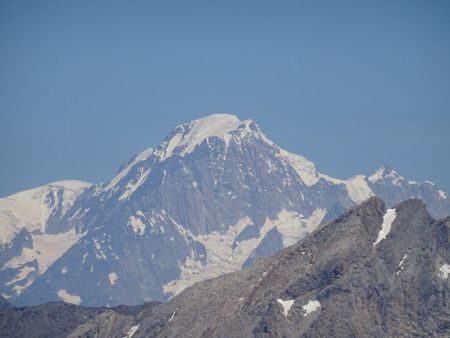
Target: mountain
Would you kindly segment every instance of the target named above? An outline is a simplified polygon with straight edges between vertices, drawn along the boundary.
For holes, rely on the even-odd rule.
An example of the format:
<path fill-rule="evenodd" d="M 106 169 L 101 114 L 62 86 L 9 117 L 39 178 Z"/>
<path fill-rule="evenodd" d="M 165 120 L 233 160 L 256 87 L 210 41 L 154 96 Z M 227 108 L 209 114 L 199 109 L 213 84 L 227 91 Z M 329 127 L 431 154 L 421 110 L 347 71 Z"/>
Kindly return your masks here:
<path fill-rule="evenodd" d="M 253 121 L 240 119 L 232 115 L 216 114 L 178 126 L 155 148 L 146 149 L 122 165 L 117 174 L 111 181 L 83 189 L 69 208 L 45 228 L 70 232 L 74 237 L 60 257 L 34 275 L 18 292 L 10 287 L 10 283 L 30 270 L 6 270 L 1 281 L 1 293 L 18 306 L 61 300 L 87 306 L 113 306 L 121 304 L 140 304 L 148 300 L 165 301 L 194 283 L 251 266 L 257 259 L 274 253 L 285 247 L 293 244 L 316 229 L 319 225 L 335 218 L 349 208 L 375 195 L 384 199 L 389 207 L 411 197 L 420 197 L 426 204 L 433 217 L 440 218 L 450 214 L 450 199 L 433 184 L 410 182 L 391 168 L 383 167 L 370 177 L 359 175 L 346 180 L 339 180 L 318 172 L 313 163 L 301 156 L 289 153 L 271 142 Z M 24 255 L 19 251 L 3 259 L 8 266 Z M 21 237 L 19 232 L 10 243 L 17 241 L 27 242 L 27 233 Z"/>
<path fill-rule="evenodd" d="M 94 319 L 100 314 L 109 309 L 103 308 L 87 308 L 61 302 L 53 302 L 44 305 L 0 311 L 0 336 L 10 338 L 15 337 L 19 338 L 23 337 L 32 338 L 65 337 L 78 327 L 90 320 Z"/>
<path fill-rule="evenodd" d="M 87 320 L 69 333 L 67 337 L 125 337 L 129 338 L 152 337 L 427 337 L 448 337 L 450 333 L 450 217 L 436 221 L 429 215 L 423 202 L 418 199 L 411 199 L 387 209 L 381 199 L 374 196 L 333 221 L 321 225 L 309 236 L 271 256 L 256 261 L 252 267 L 198 283 L 188 288 L 165 304 L 151 304 L 129 309 L 124 313 L 113 308 Z M 9 320 L 9 324 L 0 328 L 0 333 L 11 332 L 12 337 L 18 337 L 16 326 Z M 0 312 L 0 317 L 10 318 L 12 311 Z"/>
<path fill-rule="evenodd" d="M 450 333 L 450 249 L 450 218 L 436 222 L 429 216 L 423 203 L 417 199 L 404 202 L 387 211 L 379 198 L 372 198 L 336 220 L 320 227 L 310 236 L 271 257 L 258 261 L 251 268 L 199 283 L 187 289 L 167 303 L 139 313 L 116 326 L 111 332 L 110 321 L 99 317 L 83 325 L 72 333 L 71 337 L 84 336 L 84 332 L 96 330 L 98 337 L 106 337 L 103 332 L 105 327 L 109 328 L 110 337 L 121 337 L 133 330 L 133 338 L 146 337 L 364 337 L 448 337 Z"/>
<path fill-rule="evenodd" d="M 13 307 L 11 303 L 7 300 L 4 297 L 0 296 L 0 310 L 9 309 Z"/>
<path fill-rule="evenodd" d="M 0 272 L 1 294 L 7 298 L 20 295 L 23 290 L 30 286 L 39 274 L 43 274 L 49 266 L 65 253 L 82 235 L 67 223 L 62 223 L 61 219 L 71 207 L 77 198 L 90 184 L 79 181 L 59 181 L 40 187 L 17 193 L 8 197 L 0 198 Z"/>

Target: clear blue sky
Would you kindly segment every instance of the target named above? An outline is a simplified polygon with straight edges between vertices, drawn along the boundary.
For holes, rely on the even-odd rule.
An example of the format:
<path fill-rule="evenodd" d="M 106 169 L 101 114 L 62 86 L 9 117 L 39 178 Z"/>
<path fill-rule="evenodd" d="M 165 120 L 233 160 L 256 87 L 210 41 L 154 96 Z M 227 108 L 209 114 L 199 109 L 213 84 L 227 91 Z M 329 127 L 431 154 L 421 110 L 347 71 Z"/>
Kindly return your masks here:
<path fill-rule="evenodd" d="M 286 149 L 303 155 L 314 161 L 321 172 L 343 178 L 359 173 L 369 174 L 384 164 L 390 164 L 409 179 L 433 181 L 450 192 L 450 1 L 211 1 L 14 1 L 2 0 L 0 6 L 0 196 L 61 179 L 77 179 L 102 183 L 112 177 L 120 164 L 142 149 L 156 145 L 175 125 L 215 112 L 227 112 L 255 120 L 272 140 Z"/>

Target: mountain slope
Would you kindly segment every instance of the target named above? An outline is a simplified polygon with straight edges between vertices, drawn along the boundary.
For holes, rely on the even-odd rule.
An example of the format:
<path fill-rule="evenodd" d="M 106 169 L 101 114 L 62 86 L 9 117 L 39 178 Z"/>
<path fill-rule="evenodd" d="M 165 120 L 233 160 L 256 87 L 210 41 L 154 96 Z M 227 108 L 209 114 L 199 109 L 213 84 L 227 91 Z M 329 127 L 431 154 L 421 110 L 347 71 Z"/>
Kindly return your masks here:
<path fill-rule="evenodd" d="M 133 328 L 133 338 L 146 337 L 346 337 L 416 336 L 447 337 L 450 333 L 450 242 L 450 218 L 436 222 L 429 216 L 423 203 L 416 199 L 406 201 L 387 211 L 379 198 L 372 198 L 333 222 L 323 225 L 310 236 L 271 257 L 260 260 L 251 268 L 199 283 L 187 289 L 167 303 L 142 311 L 111 329 L 111 323 L 104 318 L 99 317 L 84 324 L 71 333 L 71 337 L 79 337 L 95 330 L 97 337 L 106 337 L 104 329 L 107 324 L 109 337 L 122 337 Z"/>
<path fill-rule="evenodd" d="M 347 180 L 340 180 L 317 172 L 313 163 L 304 158 L 281 149 L 267 138 L 252 120 L 241 121 L 234 115 L 216 114 L 176 127 L 158 147 L 146 149 L 122 165 L 117 175 L 109 182 L 87 188 L 77 198 L 68 211 L 55 220 L 53 227 L 69 230 L 78 237 L 75 244 L 30 284 L 23 284 L 19 294 L 5 287 L 3 292 L 18 305 L 38 304 L 54 300 L 63 300 L 84 305 L 99 305 L 138 304 L 150 300 L 164 301 L 196 282 L 251 266 L 256 259 L 273 253 L 296 242 L 314 230 L 319 224 L 335 218 L 351 207 L 375 194 L 386 200 L 389 207 L 410 197 L 421 197 L 435 218 L 450 214 L 450 200 L 436 186 L 426 183 L 419 184 L 395 177 L 387 167 L 369 177 L 359 175 Z M 24 233 L 13 240 L 27 242 L 28 234 Z M 1 283 L 7 283 L 16 276 L 10 276 Z"/>
<path fill-rule="evenodd" d="M 60 221 L 74 203 L 78 197 L 90 184 L 79 181 L 58 181 L 41 187 L 25 191 L 0 199 L 0 293 L 8 298 L 15 298 L 35 280 L 38 275 L 42 274 L 78 240 L 82 235 L 68 224 Z"/>

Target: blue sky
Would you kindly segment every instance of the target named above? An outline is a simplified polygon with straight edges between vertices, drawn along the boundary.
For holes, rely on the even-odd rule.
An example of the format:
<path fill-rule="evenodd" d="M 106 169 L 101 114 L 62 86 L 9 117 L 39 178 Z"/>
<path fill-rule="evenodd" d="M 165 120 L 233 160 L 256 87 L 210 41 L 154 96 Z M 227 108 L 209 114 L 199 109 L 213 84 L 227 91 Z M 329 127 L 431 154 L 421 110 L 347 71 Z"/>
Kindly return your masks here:
<path fill-rule="evenodd" d="M 450 190 L 450 1 L 136 1 L 59 1 L 0 1 L 0 196 L 61 179 L 78 179 L 94 182 L 105 182 L 113 176 L 120 164 L 144 148 L 157 145 L 175 125 L 216 112 L 226 112 L 255 120 L 272 140 L 286 149 L 305 156 L 314 162 L 320 171 L 342 179 L 360 173 L 369 174 L 388 163 L 409 179 L 433 181 L 445 190 Z"/>

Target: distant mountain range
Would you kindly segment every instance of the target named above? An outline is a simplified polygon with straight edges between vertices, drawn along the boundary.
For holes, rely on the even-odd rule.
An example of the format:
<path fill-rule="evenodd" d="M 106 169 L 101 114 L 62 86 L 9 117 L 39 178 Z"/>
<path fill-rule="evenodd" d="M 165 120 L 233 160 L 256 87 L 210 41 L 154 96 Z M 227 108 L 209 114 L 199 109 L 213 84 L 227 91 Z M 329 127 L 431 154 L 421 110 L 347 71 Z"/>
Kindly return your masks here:
<path fill-rule="evenodd" d="M 0 199 L 0 294 L 15 305 L 31 305 L 60 300 L 88 306 L 115 306 L 121 304 L 140 304 L 149 300 L 165 301 L 194 283 L 251 266 L 258 258 L 271 255 L 307 236 L 320 225 L 341 215 L 348 209 L 374 196 L 382 197 L 388 208 L 414 196 L 425 202 L 431 215 L 437 219 L 450 215 L 450 201 L 447 194 L 431 182 L 411 182 L 389 167 L 383 167 L 370 176 L 359 175 L 346 180 L 340 180 L 317 172 L 313 163 L 301 156 L 287 152 L 270 141 L 252 120 L 241 121 L 234 115 L 216 114 L 176 127 L 158 147 L 146 149 L 122 165 L 115 177 L 107 183 L 93 185 L 76 181 L 58 182 Z"/>
<path fill-rule="evenodd" d="M 165 304 L 149 303 L 140 306 L 93 310 L 75 306 L 51 303 L 34 307 L 0 311 L 0 333 L 10 337 L 54 337 L 142 338 L 147 337 L 387 337 L 450 337 L 450 217 L 436 221 L 429 215 L 423 202 L 418 199 L 410 199 L 386 210 L 384 202 L 376 197 L 372 197 L 335 220 L 319 226 L 311 235 L 271 256 L 256 261 L 252 267 L 194 284 Z M 54 320 L 62 311 L 65 315 L 59 320 Z"/>

